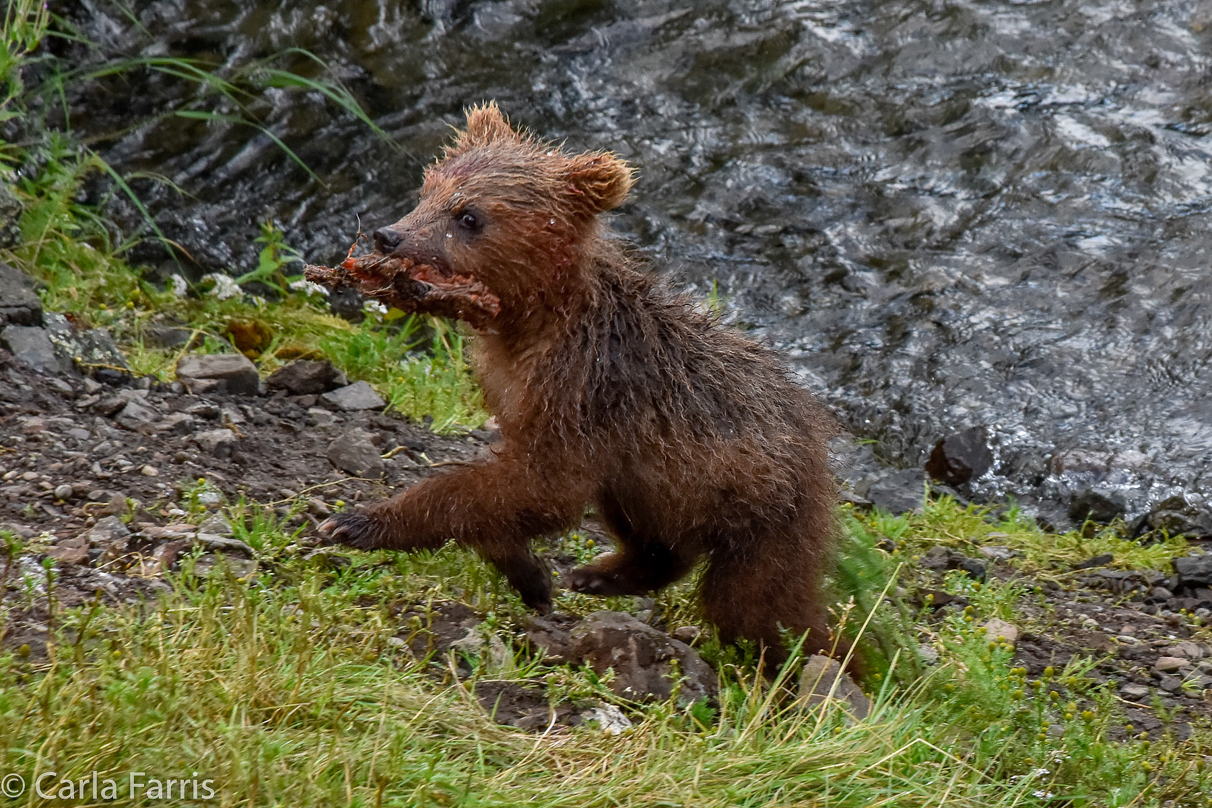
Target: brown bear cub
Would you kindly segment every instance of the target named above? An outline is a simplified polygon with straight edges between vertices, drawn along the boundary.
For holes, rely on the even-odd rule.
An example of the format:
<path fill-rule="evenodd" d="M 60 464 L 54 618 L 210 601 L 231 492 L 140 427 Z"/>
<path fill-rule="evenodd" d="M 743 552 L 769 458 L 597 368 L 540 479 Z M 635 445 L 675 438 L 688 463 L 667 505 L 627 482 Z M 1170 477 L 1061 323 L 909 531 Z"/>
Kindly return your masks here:
<path fill-rule="evenodd" d="M 494 104 L 469 110 L 466 129 L 425 173 L 419 205 L 403 219 L 374 233 L 375 252 L 334 269 L 312 268 L 308 276 L 328 282 L 351 282 L 368 294 L 415 311 L 458 316 L 475 328 L 474 367 L 488 407 L 499 422 L 500 438 L 484 461 L 431 477 L 383 503 L 329 518 L 320 529 L 330 539 L 363 549 L 432 550 L 451 540 L 472 548 L 499 569 L 529 607 L 545 612 L 552 606 L 551 573 L 529 547 L 533 538 L 573 529 L 591 506 L 617 543 L 617 550 L 569 573 L 565 584 L 577 592 L 606 596 L 647 594 L 680 579 L 702 559 L 701 605 L 725 643 L 745 637 L 764 645 L 767 661 L 784 660 L 783 634 L 808 633 L 806 651 L 831 647 L 820 583 L 835 537 L 835 492 L 825 444 L 835 425 L 826 409 L 792 380 L 774 353 L 744 338 L 645 274 L 618 241 L 607 236 L 599 215 L 624 203 L 633 182 L 630 167 L 610 153 L 573 154 L 513 130 Z"/>

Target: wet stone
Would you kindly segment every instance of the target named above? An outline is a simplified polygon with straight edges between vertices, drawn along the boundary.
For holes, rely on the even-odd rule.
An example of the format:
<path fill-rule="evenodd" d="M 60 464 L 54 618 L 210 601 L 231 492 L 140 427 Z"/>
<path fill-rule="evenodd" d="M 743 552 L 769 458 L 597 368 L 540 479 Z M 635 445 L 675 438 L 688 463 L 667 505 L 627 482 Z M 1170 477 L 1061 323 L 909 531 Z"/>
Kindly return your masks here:
<path fill-rule="evenodd" d="M 924 500 L 926 476 L 925 472 L 919 469 L 906 469 L 894 472 L 871 484 L 864 495 L 875 507 L 894 515 L 920 510 Z"/>
<path fill-rule="evenodd" d="M 326 392 L 342 383 L 342 375 L 327 361 L 297 360 L 281 368 L 268 377 L 266 381 L 269 388 L 283 389 L 294 395 L 312 395 Z"/>
<path fill-rule="evenodd" d="M 253 363 L 241 354 L 217 354 L 219 355 L 187 356 L 178 363 L 176 371 L 178 379 L 192 395 L 255 395 L 259 388 L 259 376 Z"/>
<path fill-rule="evenodd" d="M 967 429 L 947 436 L 936 444 L 925 467 L 926 471 L 935 479 L 951 485 L 962 485 L 985 474 L 993 465 L 994 458 L 988 443 L 988 431 L 984 426 Z"/>
<path fill-rule="evenodd" d="M 386 402 L 382 399 L 369 383 L 364 381 L 360 381 L 324 394 L 320 399 L 339 410 L 352 411 L 382 409 L 386 406 Z"/>
<path fill-rule="evenodd" d="M 1175 571 L 1178 577 L 1178 584 L 1182 587 L 1195 587 L 1212 586 L 1212 554 L 1204 554 L 1199 556 L 1189 557 L 1176 557 L 1173 561 Z"/>
<path fill-rule="evenodd" d="M 338 469 L 356 477 L 381 477 L 385 470 L 385 465 L 377 448 L 371 440 L 371 434 L 365 430 L 357 428 L 345 433 L 330 444 L 327 451 L 327 459 Z"/>
<path fill-rule="evenodd" d="M 1080 490 L 1072 496 L 1069 508 L 1069 517 L 1078 521 L 1090 520 L 1104 525 L 1125 514 L 1128 504 L 1127 499 L 1123 493 L 1113 490 L 1093 487 Z"/>

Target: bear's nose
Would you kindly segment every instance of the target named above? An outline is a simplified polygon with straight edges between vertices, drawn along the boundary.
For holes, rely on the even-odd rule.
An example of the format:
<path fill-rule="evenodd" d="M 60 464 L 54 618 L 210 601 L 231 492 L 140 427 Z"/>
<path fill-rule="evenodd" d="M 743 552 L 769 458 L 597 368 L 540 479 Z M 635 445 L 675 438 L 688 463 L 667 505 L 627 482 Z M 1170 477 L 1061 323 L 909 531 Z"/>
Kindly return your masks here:
<path fill-rule="evenodd" d="M 373 235 L 376 251 L 385 254 L 389 254 L 399 247 L 403 239 L 401 235 L 396 231 L 389 228 L 382 228 L 375 231 Z"/>

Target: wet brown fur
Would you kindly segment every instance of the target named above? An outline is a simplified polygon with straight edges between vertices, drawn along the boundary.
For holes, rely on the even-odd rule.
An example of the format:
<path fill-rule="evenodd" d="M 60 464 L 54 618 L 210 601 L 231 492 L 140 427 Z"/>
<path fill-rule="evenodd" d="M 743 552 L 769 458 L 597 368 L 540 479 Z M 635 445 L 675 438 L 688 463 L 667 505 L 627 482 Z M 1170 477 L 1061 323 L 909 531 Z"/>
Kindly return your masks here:
<path fill-rule="evenodd" d="M 328 521 L 322 528 L 334 538 L 361 548 L 432 549 L 454 539 L 497 566 L 531 608 L 551 609 L 551 574 L 530 549 L 531 539 L 576 527 L 590 505 L 617 542 L 618 550 L 570 573 L 566 582 L 573 590 L 600 595 L 640 595 L 671 584 L 705 559 L 700 588 L 705 615 L 726 642 L 745 637 L 760 642 L 775 662 L 784 657 L 782 632 L 808 633 L 807 650 L 829 649 L 830 641 L 820 584 L 835 536 L 835 491 L 824 442 L 834 431 L 832 415 L 790 378 L 775 353 L 746 339 L 645 274 L 617 241 L 607 238 L 597 215 L 622 204 L 633 182 L 629 167 L 609 153 L 573 154 L 514 131 L 493 104 L 469 110 L 467 128 L 426 173 L 418 208 L 376 237 L 380 250 L 477 280 L 501 298 L 501 314 L 476 332 L 473 366 L 502 435 L 488 460 L 427 479 L 392 499 Z M 470 210 L 482 229 L 469 233 L 457 223 Z"/>

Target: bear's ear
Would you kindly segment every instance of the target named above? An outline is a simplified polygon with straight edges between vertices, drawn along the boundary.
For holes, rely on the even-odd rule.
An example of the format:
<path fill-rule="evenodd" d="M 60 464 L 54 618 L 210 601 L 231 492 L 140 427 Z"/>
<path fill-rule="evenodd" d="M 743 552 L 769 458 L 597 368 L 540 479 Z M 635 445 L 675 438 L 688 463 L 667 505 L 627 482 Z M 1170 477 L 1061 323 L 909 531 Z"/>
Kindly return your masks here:
<path fill-rule="evenodd" d="M 494 101 L 466 109 L 467 124 L 465 130 L 459 132 L 453 147 L 453 151 L 462 151 L 469 148 L 484 147 L 503 141 L 520 142 L 519 136 L 510 126 L 508 121 Z"/>
<path fill-rule="evenodd" d="M 590 215 L 614 209 L 624 202 L 634 182 L 633 171 L 625 162 L 612 153 L 598 152 L 571 156 L 565 176 L 569 193 L 573 196 L 573 201 L 586 210 Z"/>

